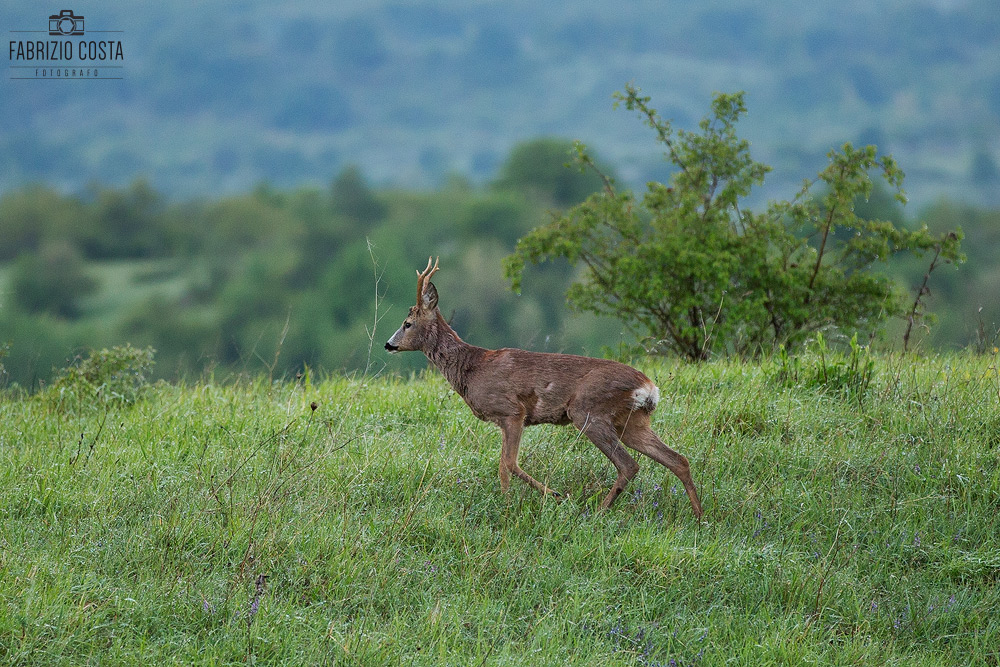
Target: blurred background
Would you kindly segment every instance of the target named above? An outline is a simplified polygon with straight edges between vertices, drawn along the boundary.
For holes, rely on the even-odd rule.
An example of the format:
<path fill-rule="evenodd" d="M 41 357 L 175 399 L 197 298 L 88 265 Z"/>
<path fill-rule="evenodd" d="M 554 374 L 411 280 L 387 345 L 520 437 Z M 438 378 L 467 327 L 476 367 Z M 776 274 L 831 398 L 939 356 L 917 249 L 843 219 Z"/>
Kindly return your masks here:
<path fill-rule="evenodd" d="M 443 257 L 438 283 L 442 310 L 463 337 L 477 344 L 596 354 L 627 340 L 620 323 L 568 313 L 563 296 L 573 268 L 557 264 L 529 271 L 521 297 L 511 293 L 499 266 L 520 235 L 599 188 L 596 178 L 564 168 L 573 139 L 585 142 L 621 185 L 641 190 L 647 181 L 670 176 L 652 132 L 628 111 L 614 109 L 611 95 L 633 81 L 675 127 L 695 130 L 716 91 L 747 90 L 748 114 L 739 126 L 757 159 L 775 168 L 750 204 L 789 197 L 826 164 L 826 152 L 848 141 L 893 154 L 907 174 L 905 209 L 881 191 L 861 206 L 866 215 L 939 229 L 963 227 L 968 263 L 934 273 L 929 304 L 940 320 L 922 336 L 925 348 L 991 347 L 1000 314 L 1000 14 L 994 0 L 912 0 L 760 3 L 747 0 L 688 2 L 440 2 L 360 1 L 354 3 L 165 1 L 143 5 L 5 3 L 0 18 L 12 42 L 68 6 L 87 19 L 85 38 L 123 41 L 122 80 L 15 80 L 8 66 L 0 100 L 0 342 L 7 381 L 35 387 L 84 349 L 128 342 L 156 347 L 159 375 L 170 378 L 237 372 L 292 374 L 307 365 L 332 370 L 381 369 L 386 360 L 381 348 L 414 300 L 414 272 L 432 254 Z M 918 286 L 927 262 L 913 260 L 889 266 L 904 290 Z M 421 368 L 419 354 L 388 361 L 391 371 Z"/>

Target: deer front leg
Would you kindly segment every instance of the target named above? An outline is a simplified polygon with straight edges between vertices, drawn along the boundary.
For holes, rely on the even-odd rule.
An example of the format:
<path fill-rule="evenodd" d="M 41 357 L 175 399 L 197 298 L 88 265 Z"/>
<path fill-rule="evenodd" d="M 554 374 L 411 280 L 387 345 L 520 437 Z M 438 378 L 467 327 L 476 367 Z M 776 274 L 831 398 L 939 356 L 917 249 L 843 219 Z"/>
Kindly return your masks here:
<path fill-rule="evenodd" d="M 551 494 L 557 497 L 562 496 L 533 478 L 518 465 L 518 453 L 524 426 L 524 416 L 512 416 L 498 422 L 502 432 L 502 447 L 499 471 L 502 491 L 508 492 L 511 472 L 544 495 Z"/>
<path fill-rule="evenodd" d="M 499 465 L 499 474 L 501 486 L 501 490 L 505 493 L 509 492 L 511 471 L 517 464 L 517 457 L 522 428 L 514 426 L 508 428 L 502 422 L 500 426 L 502 433 L 502 448 Z"/>

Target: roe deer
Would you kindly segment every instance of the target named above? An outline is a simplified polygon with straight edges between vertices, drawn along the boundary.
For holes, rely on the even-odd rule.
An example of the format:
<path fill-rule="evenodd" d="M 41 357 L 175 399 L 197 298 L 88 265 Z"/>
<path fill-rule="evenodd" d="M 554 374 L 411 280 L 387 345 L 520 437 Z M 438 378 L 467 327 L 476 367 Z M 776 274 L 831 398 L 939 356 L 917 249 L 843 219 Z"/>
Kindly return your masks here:
<path fill-rule="evenodd" d="M 502 432 L 502 449 L 499 471 L 502 490 L 508 491 L 511 473 L 542 493 L 559 495 L 521 469 L 517 459 L 523 427 L 542 423 L 573 424 L 609 458 L 617 470 L 617 479 L 600 506 L 603 510 L 611 505 L 640 468 L 621 443 L 647 456 L 671 470 L 682 481 L 696 517 L 700 519 L 703 513 L 686 458 L 663 443 L 650 428 L 650 416 L 659 400 L 659 390 L 651 380 L 636 369 L 615 361 L 563 354 L 533 352 L 509 348 L 490 350 L 465 343 L 452 329 L 438 310 L 438 292 L 430 280 L 439 267 L 429 260 L 424 272 L 417 271 L 417 303 L 384 347 L 390 352 L 421 351 L 442 373 L 479 419 L 497 424 Z"/>

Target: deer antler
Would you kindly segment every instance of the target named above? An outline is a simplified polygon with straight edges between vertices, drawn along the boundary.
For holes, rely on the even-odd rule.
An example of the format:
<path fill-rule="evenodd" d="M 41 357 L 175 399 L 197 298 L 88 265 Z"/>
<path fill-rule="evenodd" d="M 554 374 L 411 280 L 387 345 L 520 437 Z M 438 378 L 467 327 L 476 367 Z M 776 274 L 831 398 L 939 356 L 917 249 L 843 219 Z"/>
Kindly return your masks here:
<path fill-rule="evenodd" d="M 438 260 L 435 260 L 432 269 L 431 262 L 432 258 L 429 257 L 427 265 L 423 272 L 417 270 L 416 272 L 418 277 L 417 284 L 417 304 L 419 305 L 426 285 L 432 276 L 439 270 L 438 265 Z"/>

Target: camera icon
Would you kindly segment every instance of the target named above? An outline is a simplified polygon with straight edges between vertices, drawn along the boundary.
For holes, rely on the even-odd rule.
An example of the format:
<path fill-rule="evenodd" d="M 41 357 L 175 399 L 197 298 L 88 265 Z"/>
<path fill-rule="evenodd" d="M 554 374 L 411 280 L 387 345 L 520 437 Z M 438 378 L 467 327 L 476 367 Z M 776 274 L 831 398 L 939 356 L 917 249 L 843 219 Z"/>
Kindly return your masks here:
<path fill-rule="evenodd" d="M 49 34 L 57 36 L 80 35 L 84 35 L 84 17 L 75 15 L 73 10 L 61 10 L 58 15 L 50 15 L 49 20 Z"/>

